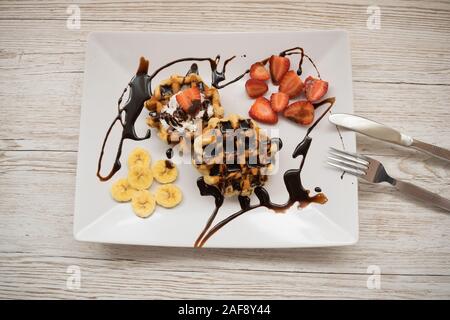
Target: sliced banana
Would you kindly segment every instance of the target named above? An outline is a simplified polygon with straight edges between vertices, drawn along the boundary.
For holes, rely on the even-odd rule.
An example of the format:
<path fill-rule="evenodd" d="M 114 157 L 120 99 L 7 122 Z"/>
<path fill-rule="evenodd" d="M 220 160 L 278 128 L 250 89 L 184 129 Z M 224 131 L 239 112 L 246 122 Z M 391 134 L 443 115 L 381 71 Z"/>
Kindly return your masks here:
<path fill-rule="evenodd" d="M 153 175 L 151 170 L 148 166 L 142 165 L 135 165 L 129 169 L 128 176 L 128 181 L 130 185 L 134 188 L 138 190 L 148 189 L 151 185 L 153 181 Z"/>
<path fill-rule="evenodd" d="M 178 170 L 173 162 L 169 160 L 159 160 L 152 166 L 152 170 L 154 177 L 158 182 L 163 184 L 168 183 L 175 181 L 178 175 Z"/>
<path fill-rule="evenodd" d="M 180 189 L 176 186 L 172 184 L 167 184 L 159 186 L 156 190 L 156 196 L 155 194 L 157 204 L 167 208 L 172 208 L 179 204 L 181 202 L 182 198 L 182 193 Z"/>
<path fill-rule="evenodd" d="M 151 161 L 151 157 L 149 153 L 144 149 L 139 147 L 136 147 L 130 154 L 128 158 L 128 168 L 130 169 L 136 165 L 138 165 L 149 166 Z"/>
<path fill-rule="evenodd" d="M 118 201 L 119 202 L 125 202 L 131 200 L 131 199 L 133 195 L 136 191 L 130 184 L 128 180 L 125 178 L 123 178 L 118 180 L 112 185 L 111 190 L 111 194 L 114 200 Z"/>
<path fill-rule="evenodd" d="M 156 204 L 155 198 L 153 194 L 152 194 L 147 190 L 142 190 L 140 191 L 136 191 L 133 195 L 131 200 L 132 208 L 136 215 L 142 218 L 146 218 L 148 217 L 154 212 Z"/>

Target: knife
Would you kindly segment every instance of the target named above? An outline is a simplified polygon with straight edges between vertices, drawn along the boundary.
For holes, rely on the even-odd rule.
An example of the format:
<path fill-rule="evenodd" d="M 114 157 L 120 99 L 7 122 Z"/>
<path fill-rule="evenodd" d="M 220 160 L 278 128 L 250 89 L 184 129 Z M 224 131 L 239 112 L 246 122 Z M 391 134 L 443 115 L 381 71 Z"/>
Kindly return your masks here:
<path fill-rule="evenodd" d="M 336 125 L 368 136 L 374 138 L 406 147 L 411 147 L 418 150 L 438 158 L 445 160 L 450 161 L 450 150 L 420 141 L 402 133 L 394 129 L 377 122 L 370 120 L 366 118 L 350 114 L 345 114 L 342 113 L 338 114 L 333 114 L 329 116 L 329 121 Z"/>

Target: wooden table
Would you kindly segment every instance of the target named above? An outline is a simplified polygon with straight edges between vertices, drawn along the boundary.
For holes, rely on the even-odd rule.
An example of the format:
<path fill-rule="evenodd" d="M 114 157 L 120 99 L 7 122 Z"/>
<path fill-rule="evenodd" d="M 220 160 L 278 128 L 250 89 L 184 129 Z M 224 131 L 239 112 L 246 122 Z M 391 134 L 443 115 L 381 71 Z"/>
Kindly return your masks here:
<path fill-rule="evenodd" d="M 278 298 L 282 299 L 321 298 L 450 298 L 450 219 L 447 214 L 406 198 L 383 186 L 359 183 L 360 241 L 355 246 L 334 248 L 270 250 L 206 250 L 90 244 L 75 241 L 72 234 L 76 164 L 86 39 L 90 31 L 244 31 L 323 29 L 345 29 L 349 31 L 352 47 L 355 112 L 395 127 L 425 141 L 450 148 L 450 1 L 376 1 L 381 11 L 381 29 L 367 28 L 367 7 L 375 1 L 331 0 L 303 4 L 292 1 L 196 1 L 189 3 L 182 1 L 102 1 L 96 4 L 90 1 L 78 1 L 81 12 L 81 29 L 67 29 L 69 1 L 2 1 L 0 5 L 0 91 L 2 118 L 0 132 L 0 298 Z M 450 197 L 450 165 L 419 153 L 358 136 L 358 151 L 380 158 L 393 175 Z M 81 274 L 81 287 L 67 284 L 69 266 L 79 266 Z M 367 279 L 378 267 L 381 272 L 381 288 L 367 288 Z"/>

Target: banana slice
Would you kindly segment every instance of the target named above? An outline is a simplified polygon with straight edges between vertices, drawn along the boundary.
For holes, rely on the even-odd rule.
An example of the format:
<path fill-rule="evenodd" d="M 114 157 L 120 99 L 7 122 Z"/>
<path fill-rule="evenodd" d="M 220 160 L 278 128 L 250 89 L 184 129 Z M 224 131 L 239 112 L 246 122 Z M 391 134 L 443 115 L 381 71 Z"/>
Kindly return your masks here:
<path fill-rule="evenodd" d="M 176 180 L 178 173 L 178 171 L 175 165 L 172 161 L 166 160 L 159 160 L 152 166 L 152 170 L 154 177 L 158 182 L 163 184 L 172 182 Z"/>
<path fill-rule="evenodd" d="M 128 168 L 130 169 L 136 165 L 138 165 L 149 166 L 151 161 L 151 156 L 145 149 L 137 147 L 130 154 L 128 158 Z"/>
<path fill-rule="evenodd" d="M 137 191 L 131 186 L 126 178 L 123 178 L 118 180 L 112 185 L 111 190 L 111 194 L 114 200 L 118 201 L 119 202 L 125 202 L 131 200 L 132 196 Z"/>
<path fill-rule="evenodd" d="M 132 208 L 136 215 L 142 218 L 146 218 L 150 216 L 154 211 L 156 206 L 155 198 L 153 194 L 152 194 L 147 190 L 142 190 L 140 191 L 136 191 L 133 195 L 131 200 Z"/>
<path fill-rule="evenodd" d="M 151 170 L 148 166 L 142 165 L 135 165 L 129 169 L 128 176 L 128 181 L 130 185 L 134 188 L 138 190 L 148 189 L 151 185 L 153 181 L 153 175 Z"/>
<path fill-rule="evenodd" d="M 180 203 L 182 199 L 182 193 L 180 189 L 176 186 L 172 184 L 167 184 L 159 186 L 156 190 L 156 196 L 155 194 L 157 204 L 167 208 L 171 208 L 174 207 Z"/>

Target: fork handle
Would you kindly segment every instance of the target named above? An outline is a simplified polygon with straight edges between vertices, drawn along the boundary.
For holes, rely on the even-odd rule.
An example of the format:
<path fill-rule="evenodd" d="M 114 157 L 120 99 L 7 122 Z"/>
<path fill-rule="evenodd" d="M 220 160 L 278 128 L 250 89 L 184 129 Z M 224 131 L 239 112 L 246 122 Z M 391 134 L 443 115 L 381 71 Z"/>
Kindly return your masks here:
<path fill-rule="evenodd" d="M 416 198 L 430 204 L 434 205 L 447 211 L 450 211 L 450 200 L 443 197 L 435 193 L 433 193 L 427 190 L 410 183 L 398 180 L 394 180 L 393 183 L 394 187 L 399 191 L 405 194 Z"/>

